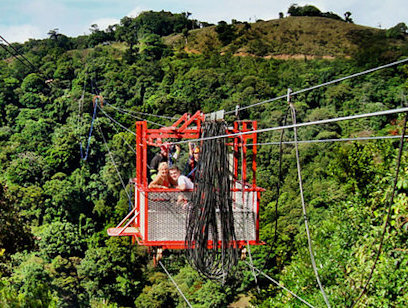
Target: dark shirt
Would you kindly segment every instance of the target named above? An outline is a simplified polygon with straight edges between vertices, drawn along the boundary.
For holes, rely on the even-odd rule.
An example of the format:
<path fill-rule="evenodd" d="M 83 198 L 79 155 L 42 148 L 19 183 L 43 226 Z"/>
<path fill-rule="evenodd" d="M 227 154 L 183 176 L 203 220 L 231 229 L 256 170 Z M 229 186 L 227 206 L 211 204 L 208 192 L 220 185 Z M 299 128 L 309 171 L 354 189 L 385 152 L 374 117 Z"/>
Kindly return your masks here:
<path fill-rule="evenodd" d="M 167 162 L 168 158 L 163 156 L 159 153 L 157 153 L 151 161 L 150 165 L 150 169 L 153 170 L 158 170 L 158 167 L 161 162 Z"/>
<path fill-rule="evenodd" d="M 198 163 L 194 158 L 190 158 L 188 165 L 187 172 L 187 177 L 191 179 L 192 182 L 194 182 L 195 178 L 195 172 L 197 168 L 198 164 Z"/>

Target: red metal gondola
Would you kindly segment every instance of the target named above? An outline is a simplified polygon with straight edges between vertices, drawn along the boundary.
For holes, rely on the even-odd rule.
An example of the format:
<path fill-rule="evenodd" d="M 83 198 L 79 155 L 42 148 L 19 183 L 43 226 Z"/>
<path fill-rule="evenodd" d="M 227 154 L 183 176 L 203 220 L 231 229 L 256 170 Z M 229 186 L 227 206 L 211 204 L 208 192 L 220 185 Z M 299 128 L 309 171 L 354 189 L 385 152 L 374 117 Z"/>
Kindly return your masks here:
<path fill-rule="evenodd" d="M 193 191 L 181 191 L 177 189 L 148 189 L 148 147 L 160 147 L 164 141 L 172 142 L 195 139 L 200 137 L 201 124 L 206 118 L 199 110 L 193 115 L 185 114 L 171 126 L 158 129 L 147 129 L 147 121 L 136 122 L 136 178 L 132 180 L 134 187 L 134 207 L 124 219 L 114 228 L 108 228 L 108 236 L 130 236 L 141 245 L 165 249 L 186 249 L 185 237 L 186 231 L 186 219 L 188 206 L 181 206 L 178 202 L 180 194 L 188 202 Z M 248 244 L 254 245 L 260 244 L 259 237 L 259 212 L 260 192 L 264 190 L 256 186 L 257 121 L 235 121 L 233 127 L 227 129 L 226 134 L 246 133 L 229 137 L 226 142 L 231 148 L 232 183 L 234 225 L 236 234 L 236 247 L 242 247 Z M 209 242 L 209 247 L 213 244 Z"/>

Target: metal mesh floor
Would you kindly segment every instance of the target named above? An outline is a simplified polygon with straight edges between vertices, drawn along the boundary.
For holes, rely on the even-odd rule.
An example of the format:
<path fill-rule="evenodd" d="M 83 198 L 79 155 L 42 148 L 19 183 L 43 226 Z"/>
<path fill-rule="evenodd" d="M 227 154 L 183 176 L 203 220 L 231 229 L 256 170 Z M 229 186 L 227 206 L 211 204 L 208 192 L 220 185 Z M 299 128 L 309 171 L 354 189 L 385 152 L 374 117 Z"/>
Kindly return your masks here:
<path fill-rule="evenodd" d="M 150 241 L 185 241 L 186 221 L 189 200 L 191 196 L 191 192 L 151 192 L 144 194 L 144 198 L 148 197 L 148 227 L 146 231 L 143 227 L 143 232 L 147 231 L 147 237 L 144 238 Z M 256 240 L 255 214 L 254 210 L 256 202 L 256 193 L 252 192 L 245 192 L 243 200 L 241 192 L 233 194 L 235 200 L 233 204 L 235 231 L 237 240 Z"/>

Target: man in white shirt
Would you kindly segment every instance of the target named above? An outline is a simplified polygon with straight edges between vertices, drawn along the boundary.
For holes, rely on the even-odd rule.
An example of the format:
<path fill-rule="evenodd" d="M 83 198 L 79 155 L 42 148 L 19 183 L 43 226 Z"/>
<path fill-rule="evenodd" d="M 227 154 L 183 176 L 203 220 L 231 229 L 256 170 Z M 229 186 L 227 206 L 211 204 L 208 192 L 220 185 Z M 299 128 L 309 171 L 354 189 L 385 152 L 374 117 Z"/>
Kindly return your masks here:
<path fill-rule="evenodd" d="M 182 190 L 182 191 L 194 189 L 194 185 L 192 181 L 187 177 L 183 175 L 181 175 L 181 173 L 178 167 L 173 165 L 173 166 L 169 168 L 169 173 L 174 182 L 177 182 L 177 187 L 175 188 Z"/>

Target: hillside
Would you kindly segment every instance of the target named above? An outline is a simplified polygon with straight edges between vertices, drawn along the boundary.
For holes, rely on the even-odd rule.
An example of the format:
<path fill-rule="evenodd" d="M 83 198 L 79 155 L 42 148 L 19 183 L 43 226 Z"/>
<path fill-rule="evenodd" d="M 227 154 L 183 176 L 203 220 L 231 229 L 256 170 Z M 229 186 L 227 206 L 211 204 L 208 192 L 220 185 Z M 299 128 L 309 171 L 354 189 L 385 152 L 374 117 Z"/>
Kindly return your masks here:
<path fill-rule="evenodd" d="M 116 226 L 135 205 L 129 180 L 135 178 L 136 152 L 135 121 L 146 120 L 149 128 L 172 125 L 174 119 L 186 113 L 208 113 L 219 110 L 234 111 L 237 105 L 244 107 L 237 115 L 231 111 L 225 118 L 229 127 L 236 120 L 256 120 L 259 127 L 257 155 L 257 184 L 266 190 L 260 194 L 259 238 L 266 244 L 251 247 L 251 261 L 262 273 L 255 278 L 247 262 L 240 260 L 224 281 L 203 278 L 190 264 L 183 251 L 166 250 L 161 261 L 193 307 L 237 307 L 237 302 L 258 307 L 300 307 L 301 302 L 266 277 L 270 277 L 315 307 L 325 307 L 312 265 L 304 219 L 308 219 L 316 263 L 321 282 L 332 307 L 350 307 L 364 290 L 360 307 L 408 307 L 408 151 L 399 151 L 405 115 L 394 111 L 407 104 L 408 82 L 408 62 L 393 65 L 374 72 L 356 75 L 362 71 L 408 57 L 406 26 L 385 31 L 320 17 L 292 17 L 249 24 L 239 23 L 202 27 L 185 13 L 144 12 L 136 18 L 124 17 L 119 25 L 107 31 L 94 30 L 90 35 L 71 38 L 54 31 L 50 38 L 5 46 L 0 52 L 0 307 L 186 307 L 185 301 L 161 267 L 155 267 L 151 249 L 131 242 L 128 237 L 108 237 L 107 229 Z M 286 94 L 289 88 L 300 92 L 292 98 L 298 124 L 390 110 L 386 115 L 298 127 L 299 156 L 307 216 L 303 214 L 293 129 L 279 131 L 275 128 L 292 122 L 286 99 L 272 99 Z M 182 144 L 178 165 L 183 171 L 189 154 L 187 144 Z M 380 247 L 381 251 L 368 288 L 364 288 Z M 318 88 L 311 88 L 346 76 L 355 77 Z M 369 140 L 349 140 L 358 137 L 373 137 Z M 155 200 L 163 204 L 169 200 L 161 197 Z M 395 198 L 391 201 L 395 181 Z M 400 171 L 396 182 L 397 165 Z M 382 233 L 385 240 L 380 246 Z"/>
<path fill-rule="evenodd" d="M 184 48 L 187 52 L 196 53 L 204 53 L 214 50 L 219 50 L 223 53 L 231 53 L 237 56 L 255 56 L 267 58 L 286 59 L 290 58 L 301 59 L 323 58 L 330 59 L 337 57 L 352 57 L 364 49 L 378 48 L 384 52 L 384 46 L 392 46 L 391 50 L 395 52 L 404 47 L 406 48 L 408 35 L 403 39 L 386 38 L 386 30 L 377 29 L 322 17 L 287 17 L 281 19 L 262 21 L 250 24 L 239 23 L 231 26 L 232 38 L 231 42 L 224 44 L 219 40 L 215 26 L 190 31 L 187 37 L 187 45 L 184 35 L 178 34 L 163 38 L 167 44 L 175 48 Z"/>

